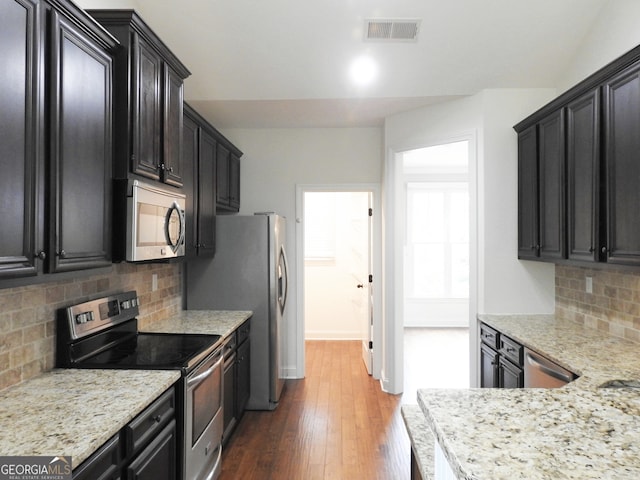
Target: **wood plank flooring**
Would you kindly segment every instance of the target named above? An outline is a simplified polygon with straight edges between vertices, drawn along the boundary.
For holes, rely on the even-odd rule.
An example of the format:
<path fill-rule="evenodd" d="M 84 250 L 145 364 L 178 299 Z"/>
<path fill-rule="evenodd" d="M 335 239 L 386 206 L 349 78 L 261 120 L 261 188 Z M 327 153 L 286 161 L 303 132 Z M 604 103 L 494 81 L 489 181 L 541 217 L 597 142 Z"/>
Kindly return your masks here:
<path fill-rule="evenodd" d="M 367 375 L 360 354 L 360 341 L 306 341 L 306 379 L 288 380 L 279 407 L 273 412 L 247 411 L 223 453 L 223 466 L 220 480 L 244 479 L 303 480 L 323 479 L 350 480 L 370 479 L 391 480 L 410 478 L 410 443 L 399 411 L 403 395 L 392 395 L 382 392 L 378 381 Z"/>

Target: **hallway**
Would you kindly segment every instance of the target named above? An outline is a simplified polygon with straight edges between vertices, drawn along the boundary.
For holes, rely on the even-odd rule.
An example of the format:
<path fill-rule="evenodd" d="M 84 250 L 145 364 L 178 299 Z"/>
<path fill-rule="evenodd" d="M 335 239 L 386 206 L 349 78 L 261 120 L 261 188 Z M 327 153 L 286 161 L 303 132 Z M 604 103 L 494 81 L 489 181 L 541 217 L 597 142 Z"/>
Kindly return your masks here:
<path fill-rule="evenodd" d="M 391 480 L 410 478 L 410 444 L 400 413 L 400 404 L 416 404 L 416 388 L 463 388 L 468 386 L 468 329 L 409 329 L 405 334 L 405 394 L 391 395 L 382 392 L 378 381 L 367 375 L 361 356 L 360 341 L 306 341 L 306 379 L 288 380 L 279 407 L 273 412 L 247 411 L 223 454 L 223 468 L 220 480 L 308 480 L 333 479 L 366 480 L 370 479 Z"/>
<path fill-rule="evenodd" d="M 223 454 L 223 468 L 220 480 L 259 480 L 370 479 L 391 480 L 409 478 L 410 450 L 409 440 L 399 411 L 402 395 L 390 395 L 381 391 L 378 381 L 367 375 L 360 353 L 360 341 L 306 341 L 306 379 L 288 380 L 279 407 L 273 412 L 247 411 Z"/>

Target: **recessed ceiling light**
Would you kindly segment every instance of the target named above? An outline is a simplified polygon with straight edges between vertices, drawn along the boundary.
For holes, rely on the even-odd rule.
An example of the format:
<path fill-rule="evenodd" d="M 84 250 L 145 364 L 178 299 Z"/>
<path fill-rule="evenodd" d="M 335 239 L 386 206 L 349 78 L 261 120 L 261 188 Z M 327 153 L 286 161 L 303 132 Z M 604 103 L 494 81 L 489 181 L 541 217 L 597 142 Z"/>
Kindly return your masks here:
<path fill-rule="evenodd" d="M 350 78 L 357 86 L 365 86 L 371 84 L 377 76 L 378 70 L 377 64 L 375 62 L 370 56 L 362 56 L 355 59 L 352 63 L 350 69 Z"/>

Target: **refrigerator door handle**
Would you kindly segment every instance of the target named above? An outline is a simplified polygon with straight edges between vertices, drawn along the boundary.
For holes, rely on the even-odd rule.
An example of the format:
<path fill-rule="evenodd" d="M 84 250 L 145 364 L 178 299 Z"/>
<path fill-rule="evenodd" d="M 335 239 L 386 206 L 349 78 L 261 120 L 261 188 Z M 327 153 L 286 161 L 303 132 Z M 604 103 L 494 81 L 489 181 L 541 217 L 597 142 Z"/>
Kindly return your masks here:
<path fill-rule="evenodd" d="M 283 315 L 287 299 L 288 289 L 288 264 L 285 250 L 283 245 L 282 247 L 281 245 L 278 266 L 278 300 L 280 307 L 281 313 Z"/>

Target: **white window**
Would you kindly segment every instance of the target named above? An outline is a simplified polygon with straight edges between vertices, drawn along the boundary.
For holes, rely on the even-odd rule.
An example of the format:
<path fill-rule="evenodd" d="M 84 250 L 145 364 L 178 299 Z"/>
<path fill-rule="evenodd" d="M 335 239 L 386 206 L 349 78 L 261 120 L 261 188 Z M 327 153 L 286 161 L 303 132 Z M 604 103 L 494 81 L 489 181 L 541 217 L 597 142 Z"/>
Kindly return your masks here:
<path fill-rule="evenodd" d="M 408 297 L 428 299 L 455 298 L 468 298 L 469 245 L 468 224 L 469 198 L 467 182 L 409 182 L 407 186 L 407 277 L 406 293 Z"/>

